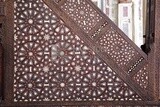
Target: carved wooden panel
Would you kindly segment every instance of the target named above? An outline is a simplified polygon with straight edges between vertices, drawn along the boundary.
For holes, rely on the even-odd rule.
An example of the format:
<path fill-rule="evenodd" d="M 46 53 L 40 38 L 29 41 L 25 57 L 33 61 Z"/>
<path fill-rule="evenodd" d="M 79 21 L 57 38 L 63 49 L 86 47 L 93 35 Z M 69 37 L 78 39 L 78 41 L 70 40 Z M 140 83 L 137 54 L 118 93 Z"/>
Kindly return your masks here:
<path fill-rule="evenodd" d="M 98 11 L 99 13 L 98 9 L 97 12 L 94 6 L 93 8 L 93 5 L 90 0 L 86 1 L 86 0 L 62 0 L 60 1 L 64 3 L 63 4 L 59 2 L 59 5 L 64 12 L 68 14 L 71 19 L 73 19 L 78 26 L 83 29 L 84 32 L 89 33 L 88 36 L 90 36 L 93 40 L 97 41 L 97 43 L 101 49 L 104 53 L 106 56 L 106 54 L 113 58 L 114 62 L 125 71 L 128 73 L 134 72 L 134 70 L 141 62 L 146 59 L 146 56 L 138 51 L 136 50 L 138 49 L 135 45 L 131 45 L 128 38 L 123 34 L 118 34 L 121 32 L 117 32 L 117 29 L 119 28 L 115 28 L 114 24 L 110 22 L 110 20 L 104 18 L 104 16 L 99 14 Z M 84 13 L 85 15 L 81 14 Z M 135 63 L 138 62 L 138 64 Z M 100 23 L 103 22 L 102 24 Z M 94 15 L 94 19 L 93 17 Z"/>
<path fill-rule="evenodd" d="M 148 65 L 147 65 L 142 68 L 141 69 L 138 73 L 137 71 L 137 74 L 133 77 L 136 82 L 137 80 L 137 82 L 142 88 L 146 89 L 148 86 L 149 76 L 149 72 L 147 71 L 148 67 Z"/>
<path fill-rule="evenodd" d="M 122 31 L 120 31 L 118 27 L 113 24 L 106 16 L 99 11 L 90 0 L 87 1 L 83 0 L 63 0 L 56 2 L 58 1 L 47 0 L 43 0 L 54 12 L 58 11 L 57 13 L 72 29 L 73 30 L 77 33 L 82 40 L 92 48 L 97 55 L 98 53 L 100 57 L 111 66 L 120 77 L 126 82 L 128 82 L 129 81 L 125 79 L 127 78 L 131 78 L 134 80 L 130 83 L 129 83 L 132 88 L 135 88 L 136 91 L 140 90 L 142 91 L 138 93 L 145 97 L 146 94 L 144 90 L 142 90 L 148 88 L 148 82 L 149 80 L 145 78 L 148 78 L 148 71 L 145 70 L 146 74 L 144 79 L 142 77 L 140 81 L 145 81 L 145 86 L 142 86 L 142 84 L 134 78 L 133 79 L 134 75 L 138 75 L 141 70 L 147 66 L 147 56 L 134 44 L 130 41 Z M 81 3 L 86 5 L 96 11 L 95 15 L 96 17 L 98 13 L 102 18 L 99 22 L 95 22 L 95 25 L 93 26 L 89 24 L 86 26 L 90 26 L 91 30 L 87 33 L 84 29 L 84 27 L 82 28 L 81 27 L 73 16 L 75 17 L 81 16 L 79 12 L 81 11 L 85 12 L 85 10 L 81 9 L 78 8 L 81 7 Z M 72 10 L 71 4 L 73 4 L 77 6 L 76 11 L 79 11 L 75 13 Z M 90 20 L 92 16 L 92 13 L 90 13 L 86 12 L 86 13 Z M 76 30 L 76 28 L 74 28 L 74 26 L 78 27 L 77 29 L 83 29 L 80 31 Z M 85 19 L 80 21 L 82 23 L 86 23 Z M 137 87 L 132 87 L 132 86 L 139 86 Z"/>
<path fill-rule="evenodd" d="M 97 22 L 98 24 L 102 18 L 88 3 L 84 0 L 77 0 L 71 1 L 73 0 L 67 0 L 62 7 L 67 14 L 83 29 L 86 33 L 89 33 L 94 26 L 96 26 Z"/>
<path fill-rule="evenodd" d="M 160 71 L 159 73 L 160 69 L 160 62 L 159 64 L 160 58 L 160 54 L 159 56 L 160 50 L 160 41 L 159 43 L 160 37 L 160 27 L 159 29 L 160 23 L 160 19 L 159 21 L 160 15 L 159 13 L 160 9 L 160 1 L 157 0 L 155 1 L 154 2 L 156 8 L 155 9 L 155 13 L 151 13 L 154 14 L 155 14 L 155 21 L 154 19 L 155 23 L 155 26 L 151 28 L 154 28 L 155 29 L 154 42 L 155 40 L 154 45 L 154 51 L 152 48 L 152 53 L 150 54 L 150 58 L 151 62 L 150 66 L 149 66 L 152 71 L 153 67 L 155 69 L 150 73 L 153 73 L 154 84 L 152 84 L 151 84 L 153 88 L 153 85 L 154 85 L 155 90 L 154 94 L 155 94 L 157 100 L 159 100 L 160 98 L 160 81 L 159 83 L 160 79 Z M 152 89 L 151 92 L 153 92 Z"/>
<path fill-rule="evenodd" d="M 139 55 L 139 54 L 127 41 L 122 38 L 120 34 L 118 34 L 118 33 L 115 29 L 111 27 L 112 28 L 109 28 L 107 32 L 106 32 L 102 35 L 97 42 L 97 44 L 99 44 L 102 49 L 101 49 L 104 53 L 105 55 L 105 53 L 112 57 L 113 60 L 123 69 L 129 73 L 132 72 L 131 68 L 128 67 L 132 67 L 131 66 L 129 62 L 131 62 L 134 58 L 138 58 L 137 56 L 141 57 L 141 55 Z M 143 61 L 143 58 L 142 59 Z"/>
<path fill-rule="evenodd" d="M 140 95 L 127 84 L 123 80 L 112 67 L 92 50 L 67 24 L 41 0 L 15 0 L 14 5 L 14 85 L 13 83 L 14 91 L 14 102 L 56 101 L 125 101 L 141 101 L 142 99 Z M 129 63 L 133 61 L 138 55 L 143 57 L 135 48 L 117 33 L 111 26 L 109 30 L 95 42 L 106 49 L 103 53 L 110 55 L 119 67 L 120 66 L 124 67 L 129 66 Z M 79 27 L 82 27 L 85 33 L 89 34 L 96 26 L 102 18 L 92 7 L 86 1 L 82 0 L 66 0 L 65 4 L 63 0 L 53 0 L 58 4 L 64 4 L 62 7 L 71 17 Z M 137 77 L 143 75 L 143 68 L 135 77 L 141 86 L 143 77 L 139 78 Z M 142 86 L 146 88 L 146 84 L 144 82 Z M 74 8 L 74 12 L 69 12 Z M 88 14 L 84 15 L 86 12 L 90 12 Z M 103 23 L 104 27 L 107 25 Z M 91 16 L 95 14 L 95 17 Z M 71 5 L 71 10 L 69 8 Z M 83 15 L 79 16 L 78 14 Z M 83 23 L 79 22 L 83 21 Z M 122 70 L 126 70 L 125 68 Z"/>

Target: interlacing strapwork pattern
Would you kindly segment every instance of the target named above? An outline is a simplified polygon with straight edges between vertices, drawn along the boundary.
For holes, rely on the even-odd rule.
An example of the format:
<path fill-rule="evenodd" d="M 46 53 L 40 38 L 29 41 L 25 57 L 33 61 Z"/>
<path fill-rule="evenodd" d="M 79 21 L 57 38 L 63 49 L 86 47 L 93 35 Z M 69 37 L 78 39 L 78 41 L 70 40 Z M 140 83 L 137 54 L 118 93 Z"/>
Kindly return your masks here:
<path fill-rule="evenodd" d="M 102 18 L 90 5 L 85 1 L 87 0 L 66 0 L 66 1 L 62 7 L 62 8 L 76 23 L 87 33 L 89 33 L 92 29 Z"/>
<path fill-rule="evenodd" d="M 64 22 L 57 17 L 41 0 L 16 0 L 14 4 L 14 68 L 14 101 L 17 102 L 49 101 L 123 101 L 142 100 L 139 96 L 129 88 L 127 84 L 125 84 L 109 66 L 96 56 L 94 52 L 89 49 L 80 38 L 76 35 L 66 26 Z"/>

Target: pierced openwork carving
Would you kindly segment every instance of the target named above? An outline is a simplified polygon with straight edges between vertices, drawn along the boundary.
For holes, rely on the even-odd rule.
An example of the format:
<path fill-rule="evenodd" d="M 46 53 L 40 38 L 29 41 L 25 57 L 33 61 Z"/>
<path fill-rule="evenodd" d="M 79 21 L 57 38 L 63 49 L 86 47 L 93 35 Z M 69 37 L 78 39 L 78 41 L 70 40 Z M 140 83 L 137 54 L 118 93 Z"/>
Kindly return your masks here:
<path fill-rule="evenodd" d="M 69 61 L 73 59 L 74 51 L 73 53 L 74 50 L 72 49 L 74 49 L 69 43 L 65 42 L 59 42 L 61 43 L 57 43 L 57 44 L 52 46 L 52 52 L 51 57 L 52 55 L 52 60 L 58 64 L 60 63 L 64 65 L 65 64 L 71 62 Z"/>
<path fill-rule="evenodd" d="M 57 17 L 41 0 L 15 0 L 14 17 L 14 80 L 14 102 L 53 101 L 133 101 L 142 100 L 134 91 L 130 89 L 128 85 L 124 83 L 112 69 L 92 51 L 88 48 L 80 38 L 66 26 L 64 22 Z M 94 11 L 87 6 L 84 1 L 81 3 L 86 6 L 85 8 L 90 9 L 92 13 Z M 128 52 L 131 52 L 133 56 L 135 53 L 131 51 Z M 89 10 L 85 10 L 85 12 L 89 12 Z M 122 43 L 126 44 L 122 39 Z M 76 21 L 78 18 L 76 15 Z M 90 30 L 90 28 L 86 28 L 86 29 Z M 127 62 L 129 60 L 123 60 Z M 131 56 L 126 57 L 130 58 Z"/>
<path fill-rule="evenodd" d="M 18 78 L 17 76 L 17 81 L 15 81 L 19 83 L 16 85 L 17 90 L 15 90 L 15 92 L 17 95 L 16 100 L 23 100 L 25 101 L 27 99 L 31 101 L 34 101 L 31 99 L 35 98 L 36 99 L 38 98 L 40 93 L 41 93 L 43 87 L 42 82 L 43 84 L 42 78 L 38 75 L 34 73 L 27 73 L 22 75 L 20 75 L 22 76 Z"/>
<path fill-rule="evenodd" d="M 122 33 L 117 33 L 121 31 L 117 31 L 118 27 L 114 29 L 111 22 L 106 18 L 102 15 L 97 12 L 96 8 L 94 8 L 90 1 L 80 0 L 67 0 L 62 3 L 64 4 L 59 6 L 64 12 L 65 13 L 77 24 L 78 24 L 80 29 L 82 29 L 88 34 L 85 34 L 89 36 L 95 41 L 97 41 L 97 44 L 101 45 L 96 47 L 100 48 L 104 53 L 104 55 L 108 54 L 109 56 L 113 58 L 115 63 L 125 71 L 128 73 L 134 72 L 138 72 L 134 70 L 144 61 L 146 61 L 146 56 L 144 53 L 137 50 L 138 48 L 132 44 L 126 38 Z M 54 3 L 49 1 L 48 3 Z M 100 40 L 98 40 L 99 38 L 100 36 Z M 82 14 L 85 13 L 85 15 Z M 92 17 L 93 15 L 94 17 L 94 18 Z M 92 20 L 93 22 L 93 23 L 91 22 Z M 87 24 L 86 22 L 87 19 Z M 101 23 L 103 24 L 98 24 Z M 98 27 L 99 25 L 99 29 Z"/>
<path fill-rule="evenodd" d="M 139 70 L 141 71 L 137 72 L 137 74 L 133 77 L 136 82 L 143 88 L 146 89 L 148 85 L 148 81 L 149 77 L 148 78 L 149 73 L 148 75 L 148 70 L 147 69 L 148 65 L 145 66 L 141 69 Z"/>
<path fill-rule="evenodd" d="M 66 1 L 62 7 L 62 9 L 77 23 L 86 33 L 90 33 L 88 32 L 92 30 L 91 29 L 103 18 L 87 3 L 86 4 L 86 0 L 66 0 Z"/>
<path fill-rule="evenodd" d="M 128 72 L 130 71 L 130 73 L 132 68 L 132 71 L 135 67 L 133 68 L 134 64 L 135 65 L 133 61 L 133 63 L 129 63 L 138 57 L 136 56 L 139 56 L 139 53 L 123 38 L 111 27 L 110 27 L 106 33 L 102 36 L 101 37 L 97 42 L 100 46 L 100 48 L 102 52 L 107 54 L 111 56 L 116 63 L 123 69 Z M 138 61 L 139 63 L 137 64 L 141 63 Z M 141 62 L 142 60 L 143 60 L 142 58 Z M 128 65 L 129 64 L 131 65 Z"/>
<path fill-rule="evenodd" d="M 40 47 L 38 43 L 34 42 L 26 42 L 28 43 L 24 43 L 23 46 L 20 47 L 18 51 L 20 53 L 17 53 L 17 58 L 18 56 L 20 63 L 21 61 L 21 64 L 29 65 L 34 66 L 32 65 L 36 65 L 41 61 L 42 61 L 43 56 L 44 58 L 43 53 L 43 48 L 41 46 Z"/>

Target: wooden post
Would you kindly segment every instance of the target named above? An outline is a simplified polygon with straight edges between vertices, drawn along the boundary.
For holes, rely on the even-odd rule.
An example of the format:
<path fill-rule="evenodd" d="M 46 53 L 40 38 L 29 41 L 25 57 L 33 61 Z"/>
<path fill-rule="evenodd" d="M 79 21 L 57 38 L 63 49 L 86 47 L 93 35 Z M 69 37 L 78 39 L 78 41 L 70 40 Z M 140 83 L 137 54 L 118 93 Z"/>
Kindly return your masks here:
<path fill-rule="evenodd" d="M 149 68 L 150 73 L 149 71 L 150 79 L 149 84 L 151 88 L 150 89 L 149 91 L 154 94 L 155 101 L 159 101 L 160 99 L 160 77 L 159 79 L 160 75 L 160 53 L 159 55 L 160 51 L 160 26 L 159 28 L 160 24 L 160 13 L 159 15 L 160 7 L 160 0 L 153 0 L 155 3 L 155 13 L 152 13 L 156 15 L 155 16 L 154 20 L 152 20 L 152 23 L 156 23 L 152 25 L 154 26 L 150 28 L 153 28 L 151 29 L 153 32 L 153 29 L 155 34 L 154 38 L 154 42 L 151 46 L 151 52 L 149 54 L 148 59 L 149 63 L 149 67 L 150 69 Z M 152 6 L 152 10 L 154 9 Z"/>
<path fill-rule="evenodd" d="M 2 100 L 3 94 L 3 78 L 2 80 L 3 76 L 3 49 L 1 41 L 1 37 L 0 39 L 0 100 Z M 2 29 L 2 24 L 0 24 L 0 29 Z M 0 33 L 1 33 L 1 32 L 0 31 Z"/>
<path fill-rule="evenodd" d="M 160 41 L 159 43 L 160 39 L 160 26 L 159 28 L 160 24 L 160 13 L 159 15 L 160 7 L 160 0 L 156 0 L 156 1 L 155 5 L 156 3 L 155 16 L 155 37 L 154 52 L 154 63 L 155 77 L 155 87 L 156 85 L 155 89 L 156 91 L 155 93 L 157 100 L 160 100 L 160 61 L 159 63 L 160 59 L 160 53 L 159 55 L 160 51 Z"/>
<path fill-rule="evenodd" d="M 2 89 L 3 91 L 3 79 L 2 81 L 3 73 L 3 64 L 2 66 L 3 58 L 3 48 L 1 42 L 0 43 L 0 100 L 1 100 L 3 95 L 1 94 L 3 94 Z M 1 40 L 0 39 L 0 41 L 1 41 Z"/>
<path fill-rule="evenodd" d="M 3 89 L 2 85 L 3 81 L 2 83 L 2 76 L 3 74 L 2 71 L 3 73 L 2 68 L 3 68 L 2 61 L 3 55 L 2 44 L 0 42 L 0 96 L 2 100 L 2 93 L 3 95 L 2 91 Z"/>

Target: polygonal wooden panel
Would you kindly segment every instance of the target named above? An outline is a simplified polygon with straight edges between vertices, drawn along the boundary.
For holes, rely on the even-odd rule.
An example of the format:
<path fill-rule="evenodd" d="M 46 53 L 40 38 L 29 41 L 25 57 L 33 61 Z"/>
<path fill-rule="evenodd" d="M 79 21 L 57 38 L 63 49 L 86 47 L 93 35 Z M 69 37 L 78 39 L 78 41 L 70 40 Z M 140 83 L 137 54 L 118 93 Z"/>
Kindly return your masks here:
<path fill-rule="evenodd" d="M 86 44 L 66 23 L 57 16 L 57 14 L 47 7 L 42 0 L 15 0 L 14 11 L 14 76 L 14 101 L 17 102 L 49 101 L 133 101 L 142 100 L 142 98 L 127 85 L 111 67 L 88 46 Z M 85 27 L 89 31 L 91 28 L 84 25 L 77 25 Z M 64 4 L 64 0 L 60 1 L 54 0 L 58 3 Z M 91 7 L 85 4 L 90 11 Z M 93 10 L 92 8 L 92 12 L 97 13 Z M 92 23 L 91 21 L 86 23 Z M 96 17 L 100 17 L 99 15 Z M 124 44 L 126 43 L 124 40 Z"/>
<path fill-rule="evenodd" d="M 97 44 L 99 44 L 102 51 L 106 54 L 113 58 L 114 62 L 125 71 L 128 73 L 134 72 L 134 70 L 133 66 L 137 67 L 140 64 L 135 65 L 136 62 L 140 61 L 139 63 L 144 62 L 142 61 L 146 59 L 146 55 L 138 49 L 135 45 L 131 44 L 131 42 L 126 36 L 125 38 L 126 35 L 120 33 L 117 27 L 115 27 L 113 23 L 112 23 L 97 11 L 93 5 L 90 0 L 66 0 L 64 1 L 62 0 L 63 2 L 64 3 L 59 6 L 66 14 L 68 14 L 70 18 L 74 20 L 77 25 L 85 32 L 95 41 L 97 41 Z"/>
<path fill-rule="evenodd" d="M 145 99 L 152 99 L 152 97 L 147 97 L 148 95 L 146 91 L 141 86 L 138 81 L 135 81 L 132 77 L 138 73 L 136 72 L 138 72 L 147 65 L 147 57 L 127 36 L 109 19 L 89 0 L 85 1 L 86 0 L 61 0 L 57 2 L 58 1 L 47 0 L 43 0 L 49 7 L 51 9 L 60 17 L 65 21 L 65 22 L 87 45 L 113 69 L 126 83 L 140 95 Z M 94 26 L 90 25 L 91 23 L 87 25 L 92 29 L 88 32 L 85 31 L 86 28 L 82 27 L 76 20 L 75 15 L 78 19 L 78 16 L 82 16 L 79 12 L 82 11 L 81 13 L 85 12 L 85 9 L 78 9 L 83 6 L 80 4 L 84 4 L 87 5 L 83 7 L 89 8 L 88 7 L 95 12 L 96 17 L 98 13 L 102 18 L 99 22 L 95 22 Z M 92 12 L 86 12 L 85 15 L 88 19 L 81 20 L 79 19 L 82 24 L 87 22 L 86 21 L 86 20 L 91 19 L 93 18 L 91 18 L 93 14 Z M 75 13 L 72 8 L 75 8 L 73 7 L 78 7 L 74 10 L 79 11 Z M 144 81 L 148 84 L 148 79 Z M 71 4 L 75 4 L 72 7 Z"/>

